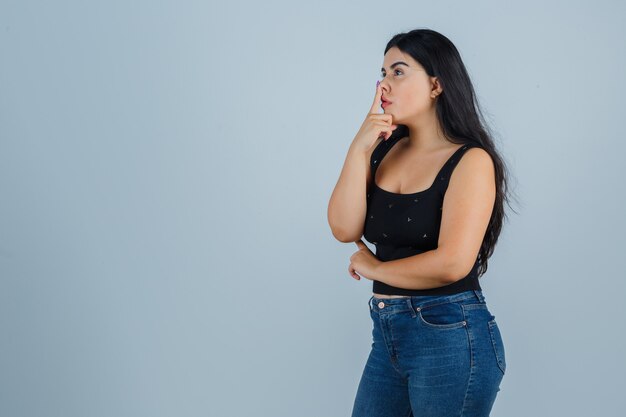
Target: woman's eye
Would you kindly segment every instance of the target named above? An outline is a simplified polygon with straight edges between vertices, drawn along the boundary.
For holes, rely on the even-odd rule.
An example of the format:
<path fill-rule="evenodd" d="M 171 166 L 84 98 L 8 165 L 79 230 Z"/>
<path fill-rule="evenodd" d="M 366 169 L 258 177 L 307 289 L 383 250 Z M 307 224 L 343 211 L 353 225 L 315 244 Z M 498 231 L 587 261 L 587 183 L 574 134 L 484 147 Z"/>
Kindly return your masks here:
<path fill-rule="evenodd" d="M 395 70 L 394 72 L 394 76 L 397 72 L 401 72 L 399 73 L 402 74 L 402 71 L 400 70 Z M 381 74 L 381 77 L 384 78 L 386 74 Z"/>

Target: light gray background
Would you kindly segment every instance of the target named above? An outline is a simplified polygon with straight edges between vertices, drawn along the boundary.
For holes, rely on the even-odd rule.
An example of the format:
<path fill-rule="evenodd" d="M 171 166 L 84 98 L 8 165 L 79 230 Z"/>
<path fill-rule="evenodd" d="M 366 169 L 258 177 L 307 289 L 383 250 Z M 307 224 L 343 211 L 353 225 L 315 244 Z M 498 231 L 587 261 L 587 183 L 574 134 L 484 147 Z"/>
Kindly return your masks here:
<path fill-rule="evenodd" d="M 513 173 L 512 184 L 520 200 L 505 227 L 481 284 L 504 337 L 508 367 L 492 416 L 623 416 L 623 376 L 626 372 L 624 323 L 624 171 L 625 8 L 622 2 L 378 2 L 339 3 L 248 2 L 218 3 L 169 1 L 45 2 L 1 0 L 0 15 L 0 416 L 348 416 L 371 343 L 371 322 L 366 308 L 372 281 L 351 279 L 346 268 L 357 245 L 337 242 L 331 235 L 325 212 L 349 145 L 371 105 L 386 43 L 395 33 L 421 27 L 440 31 L 457 44 L 502 152 Z"/>

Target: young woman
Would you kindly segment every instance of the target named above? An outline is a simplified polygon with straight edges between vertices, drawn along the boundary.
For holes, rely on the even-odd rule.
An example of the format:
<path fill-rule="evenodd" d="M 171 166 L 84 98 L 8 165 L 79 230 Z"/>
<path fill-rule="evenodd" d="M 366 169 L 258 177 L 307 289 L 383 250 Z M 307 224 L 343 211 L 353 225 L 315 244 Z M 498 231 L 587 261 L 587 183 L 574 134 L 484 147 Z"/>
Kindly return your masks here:
<path fill-rule="evenodd" d="M 368 301 L 370 317 L 373 321 L 373 342 L 354 401 L 352 417 L 413 417 L 489 416 L 506 369 L 505 350 L 499 327 L 487 305 L 478 279 L 485 271 L 501 230 L 504 214 L 503 203 L 507 198 L 506 168 L 496 149 L 482 117 L 469 76 L 455 46 L 443 34 L 427 29 L 419 29 L 394 36 L 385 47 L 382 73 L 370 111 L 350 146 L 346 160 L 328 206 L 328 220 L 334 236 L 342 242 L 355 242 L 358 249 L 350 258 L 349 273 L 357 280 L 364 277 L 373 281 L 373 295 Z M 361 236 L 377 247 L 375 256 L 361 240 Z M 377 113 L 382 103 L 383 113 Z"/>

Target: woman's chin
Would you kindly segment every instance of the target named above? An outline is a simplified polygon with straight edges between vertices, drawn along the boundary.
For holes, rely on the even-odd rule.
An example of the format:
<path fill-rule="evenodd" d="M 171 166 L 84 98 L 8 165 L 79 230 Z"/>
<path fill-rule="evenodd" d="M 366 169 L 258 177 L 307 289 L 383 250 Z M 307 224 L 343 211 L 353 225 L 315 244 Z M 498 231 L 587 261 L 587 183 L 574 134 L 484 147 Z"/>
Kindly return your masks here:
<path fill-rule="evenodd" d="M 398 118 L 397 112 L 391 111 L 390 112 L 386 112 L 385 114 L 389 114 L 393 116 L 392 120 L 393 124 L 403 124 L 402 120 L 399 116 Z"/>

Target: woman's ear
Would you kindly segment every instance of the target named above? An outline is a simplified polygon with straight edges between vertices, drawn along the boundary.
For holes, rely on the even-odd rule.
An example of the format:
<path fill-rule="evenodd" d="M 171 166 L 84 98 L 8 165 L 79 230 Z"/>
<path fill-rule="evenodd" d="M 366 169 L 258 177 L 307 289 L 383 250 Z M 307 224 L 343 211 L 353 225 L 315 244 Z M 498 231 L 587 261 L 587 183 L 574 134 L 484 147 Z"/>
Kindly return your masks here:
<path fill-rule="evenodd" d="M 431 97 L 434 98 L 439 95 L 442 91 L 442 87 L 440 81 L 439 83 L 438 77 L 430 77 L 431 79 Z"/>

